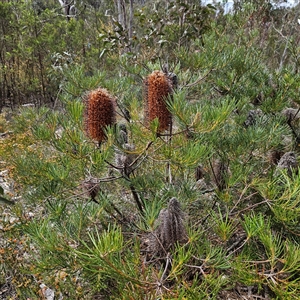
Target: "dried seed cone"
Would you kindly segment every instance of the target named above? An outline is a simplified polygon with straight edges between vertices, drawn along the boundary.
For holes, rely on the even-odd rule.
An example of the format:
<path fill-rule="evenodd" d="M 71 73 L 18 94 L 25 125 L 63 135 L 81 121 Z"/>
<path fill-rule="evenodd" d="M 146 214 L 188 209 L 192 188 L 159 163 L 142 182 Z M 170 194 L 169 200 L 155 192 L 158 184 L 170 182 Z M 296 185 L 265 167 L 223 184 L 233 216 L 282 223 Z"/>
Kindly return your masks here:
<path fill-rule="evenodd" d="M 287 170 L 287 172 L 288 176 L 292 177 L 293 171 L 296 172 L 298 167 L 298 164 L 296 155 L 294 152 L 290 151 L 291 152 L 286 152 L 280 159 L 277 166 L 277 169 L 283 169 Z M 276 172 L 275 173 L 276 175 Z"/>
<path fill-rule="evenodd" d="M 216 159 L 213 163 L 213 180 L 220 191 L 224 190 L 226 187 L 226 179 L 230 174 L 229 163 L 219 159 Z"/>
<path fill-rule="evenodd" d="M 200 165 L 198 166 L 197 167 L 195 171 L 195 177 L 196 181 L 197 181 L 204 178 L 204 171 L 202 166 Z"/>
<path fill-rule="evenodd" d="M 187 233 L 184 226 L 184 218 L 183 213 L 181 209 L 179 201 L 174 197 L 170 199 L 167 209 L 161 209 L 158 219 L 158 226 L 155 231 L 151 233 L 149 240 L 149 251 L 155 253 L 165 255 L 168 251 L 174 247 L 177 242 L 181 244 L 187 242 Z"/>
<path fill-rule="evenodd" d="M 269 161 L 272 165 L 277 165 L 279 162 L 281 158 L 284 154 L 284 152 L 282 151 L 280 151 L 276 149 L 271 149 L 273 150 L 270 150 L 267 154 Z"/>
<path fill-rule="evenodd" d="M 110 95 L 106 89 L 100 88 L 90 92 L 87 96 L 85 106 L 85 124 L 87 135 L 100 143 L 106 139 L 105 130 L 104 132 L 106 126 L 110 126 L 114 124 L 116 120 L 115 111 L 115 99 Z"/>
<path fill-rule="evenodd" d="M 172 84 L 170 80 L 166 74 L 160 71 L 153 71 L 144 81 L 144 85 L 145 91 L 144 95 L 145 99 L 145 105 L 146 123 L 148 124 L 156 118 L 158 118 L 159 124 L 158 132 L 162 132 L 168 129 L 171 124 L 172 120 L 172 116 L 170 112 L 167 107 L 166 101 L 168 96 L 172 93 Z"/>

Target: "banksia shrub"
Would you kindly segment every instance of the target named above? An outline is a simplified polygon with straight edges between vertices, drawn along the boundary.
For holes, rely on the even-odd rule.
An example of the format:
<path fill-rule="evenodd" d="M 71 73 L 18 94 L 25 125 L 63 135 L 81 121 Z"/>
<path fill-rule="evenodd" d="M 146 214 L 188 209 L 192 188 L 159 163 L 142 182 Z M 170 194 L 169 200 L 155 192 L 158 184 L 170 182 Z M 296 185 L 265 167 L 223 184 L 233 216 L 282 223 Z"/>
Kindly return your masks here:
<path fill-rule="evenodd" d="M 172 120 L 172 116 L 169 110 L 168 110 L 166 102 L 168 97 L 172 92 L 172 82 L 166 74 L 161 71 L 156 71 L 152 72 L 144 81 L 145 112 L 146 122 L 148 124 L 156 118 L 158 118 L 159 123 L 158 132 L 162 132 L 170 127 Z"/>
<path fill-rule="evenodd" d="M 88 136 L 93 139 L 99 142 L 99 144 L 106 139 L 105 131 L 105 127 L 114 125 L 116 120 L 115 113 L 115 99 L 109 94 L 107 90 L 102 88 L 97 89 L 92 91 L 87 95 L 85 102 L 85 128 Z"/>

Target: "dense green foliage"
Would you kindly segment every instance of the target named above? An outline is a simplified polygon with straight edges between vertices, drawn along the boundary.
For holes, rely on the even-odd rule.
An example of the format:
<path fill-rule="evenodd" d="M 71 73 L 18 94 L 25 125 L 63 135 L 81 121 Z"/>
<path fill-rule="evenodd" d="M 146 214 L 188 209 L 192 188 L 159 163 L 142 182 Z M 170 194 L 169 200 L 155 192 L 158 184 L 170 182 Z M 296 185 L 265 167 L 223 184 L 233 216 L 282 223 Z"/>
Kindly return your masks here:
<path fill-rule="evenodd" d="M 4 299 L 45 299 L 45 285 L 61 299 L 223 299 L 254 296 L 272 299 L 298 299 L 300 291 L 300 197 L 300 176 L 297 163 L 299 148 L 299 39 L 296 33 L 298 15 L 296 10 L 275 10 L 265 1 L 243 1 L 233 15 L 215 14 L 215 7 L 201 7 L 197 1 L 172 0 L 168 1 L 138 1 L 130 14 L 130 3 L 126 4 L 126 23 L 110 0 L 95 6 L 96 1 L 81 1 L 75 18 L 66 18 L 55 1 L 49 1 L 46 8 L 39 1 L 1 2 L 0 77 L 1 82 L 0 107 L 4 111 L 0 119 L 0 179 L 14 182 L 9 192 L 0 187 L 0 289 Z M 172 133 L 157 134 L 157 119 L 147 127 L 144 122 L 143 79 L 154 70 L 161 69 L 165 65 L 178 76 L 178 86 L 167 103 L 173 118 Z M 107 140 L 99 146 L 87 137 L 83 122 L 84 100 L 88 92 L 99 87 L 106 88 L 117 100 L 117 126 L 106 129 Z M 186 243 L 175 243 L 169 252 L 159 255 L 151 250 L 151 233 L 155 232 L 161 211 L 173 196 L 181 203 L 187 235 Z M 124 124 L 128 134 L 128 147 L 119 139 Z M 118 155 L 129 160 L 129 165 L 118 165 Z M 5 106 L 14 107 L 13 114 Z M 34 106 L 20 106 L 26 103 Z"/>

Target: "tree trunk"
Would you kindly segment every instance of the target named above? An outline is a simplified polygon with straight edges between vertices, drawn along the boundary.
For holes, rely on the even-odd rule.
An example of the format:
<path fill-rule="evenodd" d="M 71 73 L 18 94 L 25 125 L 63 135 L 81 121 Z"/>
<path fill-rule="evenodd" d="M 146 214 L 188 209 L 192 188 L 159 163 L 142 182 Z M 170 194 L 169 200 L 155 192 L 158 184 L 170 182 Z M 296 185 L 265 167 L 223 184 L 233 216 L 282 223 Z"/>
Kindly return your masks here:
<path fill-rule="evenodd" d="M 131 51 L 132 36 L 133 32 L 133 12 L 134 14 L 133 9 L 133 4 L 134 0 L 130 0 L 130 13 L 129 18 L 128 31 L 129 47 L 129 51 Z"/>
<path fill-rule="evenodd" d="M 117 0 L 118 19 L 119 24 L 123 27 L 123 30 L 127 29 L 126 28 L 126 11 L 125 4 L 124 0 Z"/>
<path fill-rule="evenodd" d="M 70 20 L 70 12 L 71 4 L 75 1 L 71 0 L 58 0 L 63 10 L 63 12 L 65 15 L 68 21 Z"/>

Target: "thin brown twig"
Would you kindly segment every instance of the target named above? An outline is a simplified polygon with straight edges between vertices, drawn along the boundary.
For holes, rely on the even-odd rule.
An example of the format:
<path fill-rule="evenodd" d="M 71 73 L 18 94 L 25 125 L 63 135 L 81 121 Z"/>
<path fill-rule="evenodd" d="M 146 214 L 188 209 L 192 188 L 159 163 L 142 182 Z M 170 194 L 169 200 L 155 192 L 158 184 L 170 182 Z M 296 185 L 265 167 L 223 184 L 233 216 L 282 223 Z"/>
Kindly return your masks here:
<path fill-rule="evenodd" d="M 226 258 L 227 258 L 241 249 L 242 249 L 249 240 L 248 236 L 243 243 L 237 248 L 226 256 Z"/>
<path fill-rule="evenodd" d="M 265 203 L 268 204 L 269 208 L 270 206 L 269 202 L 270 200 L 268 199 L 266 199 L 262 201 L 254 204 L 246 208 L 241 210 L 238 212 L 237 211 L 237 215 L 238 215 L 243 212 L 246 211 L 251 210 L 256 207 L 260 205 Z"/>
<path fill-rule="evenodd" d="M 243 196 L 245 193 L 248 187 L 247 185 L 242 192 L 240 196 L 240 197 L 231 210 L 230 209 L 229 215 L 232 215 L 234 210 L 242 200 L 244 201 L 248 199 L 257 194 L 259 193 L 257 191 L 244 198 L 243 197 Z"/>
<path fill-rule="evenodd" d="M 199 269 L 201 273 L 205 278 L 206 276 L 206 275 L 204 271 L 203 270 L 202 266 L 198 266 L 194 265 L 184 264 L 184 266 L 192 268 Z"/>
<path fill-rule="evenodd" d="M 232 244 L 227 250 L 227 252 L 229 252 L 236 246 L 242 242 L 245 238 L 247 239 L 246 235 L 242 235 L 239 239 Z M 231 254 L 235 252 L 234 250 L 232 253 L 229 254 Z M 238 247 L 237 249 L 239 249 Z"/>
<path fill-rule="evenodd" d="M 171 264 L 171 260 L 170 253 L 167 253 L 166 260 L 166 264 L 162 275 L 161 278 L 161 279 L 160 283 L 162 286 L 165 281 L 167 277 L 166 274 L 167 273 L 169 264 Z"/>
<path fill-rule="evenodd" d="M 207 77 L 212 71 L 217 70 L 213 68 L 209 70 L 203 77 L 199 77 L 195 82 L 185 85 L 184 87 L 191 87 L 196 85 Z"/>

